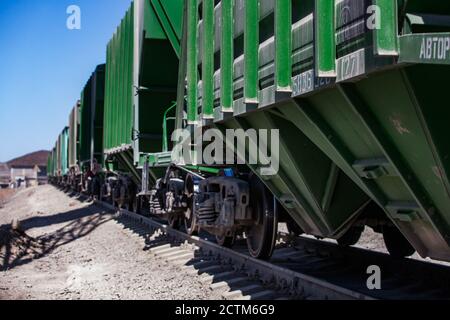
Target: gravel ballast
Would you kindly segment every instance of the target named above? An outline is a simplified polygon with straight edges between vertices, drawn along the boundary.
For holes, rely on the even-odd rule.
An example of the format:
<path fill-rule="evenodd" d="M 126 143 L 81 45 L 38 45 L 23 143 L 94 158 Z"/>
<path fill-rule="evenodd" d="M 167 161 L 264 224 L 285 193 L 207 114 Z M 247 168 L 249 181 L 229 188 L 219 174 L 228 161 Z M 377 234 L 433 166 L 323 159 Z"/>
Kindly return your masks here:
<path fill-rule="evenodd" d="M 18 192 L 0 211 L 0 225 L 4 231 L 6 242 L 1 244 L 0 255 L 0 299 L 43 299 L 47 300 L 100 299 L 114 300 L 119 299 L 169 300 L 180 299 L 221 299 L 196 277 L 189 274 L 180 267 L 159 260 L 146 251 L 144 242 L 132 232 L 116 221 L 112 215 L 89 203 L 83 203 L 51 186 L 42 186 Z M 20 220 L 20 232 L 14 232 L 10 225 L 13 220 Z M 23 240 L 29 240 L 30 248 L 26 247 L 27 242 Z"/>

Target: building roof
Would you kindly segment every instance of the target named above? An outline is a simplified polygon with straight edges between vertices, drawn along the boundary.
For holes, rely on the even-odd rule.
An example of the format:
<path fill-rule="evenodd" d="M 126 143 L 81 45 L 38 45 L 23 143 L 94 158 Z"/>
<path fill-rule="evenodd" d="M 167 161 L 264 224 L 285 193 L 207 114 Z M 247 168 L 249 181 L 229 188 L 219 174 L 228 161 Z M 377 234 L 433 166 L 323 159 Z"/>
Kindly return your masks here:
<path fill-rule="evenodd" d="M 21 157 L 19 157 L 8 162 L 7 163 L 8 166 L 12 168 L 18 168 L 16 167 L 25 168 L 32 168 L 36 166 L 42 167 L 46 167 L 47 165 L 48 156 L 50 152 L 42 150 L 43 151 L 39 151 L 28 154 Z"/>

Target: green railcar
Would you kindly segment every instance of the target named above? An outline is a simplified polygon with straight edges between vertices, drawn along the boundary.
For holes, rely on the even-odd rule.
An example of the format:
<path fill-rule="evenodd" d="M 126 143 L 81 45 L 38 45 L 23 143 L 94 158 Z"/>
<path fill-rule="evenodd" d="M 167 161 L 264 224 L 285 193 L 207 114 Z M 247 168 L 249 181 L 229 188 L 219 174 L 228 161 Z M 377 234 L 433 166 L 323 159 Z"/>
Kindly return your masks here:
<path fill-rule="evenodd" d="M 278 219 L 287 222 L 291 232 L 336 239 L 342 245 L 355 245 L 366 225 L 383 234 L 388 250 L 396 256 L 409 256 L 416 250 L 424 257 L 450 261 L 450 152 L 446 142 L 448 112 L 445 103 L 446 74 L 450 71 L 450 2 L 434 0 L 224 0 L 220 1 L 182 0 L 135 0 L 108 45 L 105 78 L 102 148 L 99 141 L 101 124 L 93 120 L 93 104 L 100 112 L 101 99 L 93 98 L 93 78 L 84 89 L 81 101 L 71 113 L 67 139 L 62 133 L 54 150 L 53 171 L 57 178 L 69 170 L 76 186 L 82 162 L 91 161 L 101 147 L 103 157 L 95 158 L 106 167 L 101 195 L 119 206 L 134 205 L 137 212 L 145 201 L 151 214 L 164 215 L 175 228 L 184 220 L 188 233 L 194 233 L 202 229 L 216 235 L 220 244 L 231 246 L 236 235 L 245 235 L 252 257 L 269 258 L 274 247 Z M 172 158 L 169 134 L 176 128 L 198 135 L 210 128 L 245 131 L 250 129 L 276 131 L 280 143 L 265 143 L 269 153 L 279 159 L 279 170 L 268 171 L 265 162 L 237 165 L 181 163 Z M 256 141 L 251 134 L 234 156 L 246 159 Z M 189 141 L 191 147 L 203 147 L 202 142 Z"/>
<path fill-rule="evenodd" d="M 79 145 L 78 162 L 81 168 L 86 167 L 90 169 L 94 168 L 94 162 L 100 165 L 103 163 L 103 131 L 104 111 L 105 77 L 105 64 L 96 67 L 95 70 L 85 86 L 81 94 L 79 113 L 80 117 L 79 124 Z"/>
<path fill-rule="evenodd" d="M 187 105 L 179 105 L 177 117 L 182 119 L 184 111 L 191 126 L 202 126 L 213 118 L 215 127 L 222 129 L 280 129 L 280 171 L 272 176 L 261 176 L 259 165 L 251 166 L 303 231 L 316 236 L 347 240 L 354 244 L 366 224 L 383 233 L 389 250 L 396 255 L 408 255 L 412 253 L 409 243 L 423 256 L 450 261 L 450 182 L 449 149 L 446 142 L 448 111 L 446 107 L 446 76 L 450 70 L 450 3 L 446 1 L 344 0 L 242 1 L 221 0 L 213 4 L 206 1 L 186 0 L 186 40 L 181 63 L 186 65 L 186 73 L 179 79 L 187 78 Z M 407 242 L 397 232 L 398 228 Z"/>
<path fill-rule="evenodd" d="M 55 175 L 61 183 L 65 181 L 69 172 L 68 152 L 69 138 L 69 127 L 65 127 L 58 137 L 56 144 L 56 161 L 54 166 L 55 170 Z"/>
<path fill-rule="evenodd" d="M 132 4 L 107 47 L 106 80 L 104 122 L 104 150 L 106 165 L 111 172 L 129 172 L 135 183 L 140 183 L 141 179 L 140 169 L 146 154 L 161 151 L 162 147 L 162 121 L 164 113 L 177 97 L 178 61 L 182 25 L 183 0 L 169 1 L 158 0 L 146 1 L 138 0 Z"/>
<path fill-rule="evenodd" d="M 56 168 L 57 170 L 57 153 L 56 144 L 55 147 L 53 149 L 53 157 L 52 164 L 53 162 L 52 170 L 52 174 L 54 178 L 57 177 Z"/>
<path fill-rule="evenodd" d="M 55 150 L 53 147 L 48 156 L 47 165 L 47 175 L 50 182 L 53 182 L 54 174 L 54 156 Z"/>
<path fill-rule="evenodd" d="M 81 177 L 82 170 L 79 163 L 80 131 L 80 106 L 81 102 L 77 101 L 74 106 L 71 110 L 69 117 L 69 137 L 68 152 L 69 172 L 67 184 L 74 190 L 80 191 Z"/>
<path fill-rule="evenodd" d="M 79 151 L 79 135 L 80 117 L 79 113 L 80 105 L 80 101 L 78 101 L 72 109 L 69 116 L 69 145 L 68 149 L 69 163 L 69 167 L 71 171 L 77 172 L 79 171 L 78 167 Z"/>

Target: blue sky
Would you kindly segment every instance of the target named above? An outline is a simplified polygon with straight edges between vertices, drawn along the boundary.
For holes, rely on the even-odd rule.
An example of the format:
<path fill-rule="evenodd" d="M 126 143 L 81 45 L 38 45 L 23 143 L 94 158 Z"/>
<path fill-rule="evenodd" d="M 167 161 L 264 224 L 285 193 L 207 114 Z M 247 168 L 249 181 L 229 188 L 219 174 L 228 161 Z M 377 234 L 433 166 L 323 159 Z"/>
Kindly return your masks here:
<path fill-rule="evenodd" d="M 53 146 L 57 136 L 68 122 L 69 113 L 90 75 L 98 64 L 105 62 L 106 46 L 111 37 L 130 4 L 130 0 L 0 0 L 0 162 L 8 161 L 15 157 L 41 149 L 50 150 Z M 78 5 L 81 10 L 81 30 L 67 30 L 66 23 L 68 17 L 66 10 L 69 5 Z"/>

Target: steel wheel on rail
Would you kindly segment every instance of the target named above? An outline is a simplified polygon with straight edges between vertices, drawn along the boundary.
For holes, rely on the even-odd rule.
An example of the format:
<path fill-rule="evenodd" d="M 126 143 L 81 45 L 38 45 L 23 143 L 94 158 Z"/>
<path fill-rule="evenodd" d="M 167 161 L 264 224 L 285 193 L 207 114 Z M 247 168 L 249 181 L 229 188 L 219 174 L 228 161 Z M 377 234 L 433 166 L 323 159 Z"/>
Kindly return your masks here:
<path fill-rule="evenodd" d="M 192 235 L 198 235 L 199 229 L 197 223 L 197 218 L 195 212 L 195 190 L 193 177 L 191 175 L 187 175 L 185 182 L 185 193 L 187 208 L 185 214 L 184 222 L 186 231 L 187 234 Z"/>
<path fill-rule="evenodd" d="M 186 232 L 187 234 L 192 235 L 198 235 L 199 231 L 199 229 L 197 223 L 197 218 L 195 212 L 194 205 L 195 207 L 194 198 L 195 197 L 189 197 L 187 200 L 187 205 L 188 207 L 185 213 L 184 221 Z"/>
<path fill-rule="evenodd" d="M 248 228 L 246 233 L 247 239 L 247 245 L 250 255 L 255 258 L 262 259 L 269 259 L 272 255 L 275 245 L 278 229 L 277 204 L 274 197 L 256 175 L 252 175 L 250 178 L 250 204 L 253 210 L 256 221 L 254 225 Z"/>

